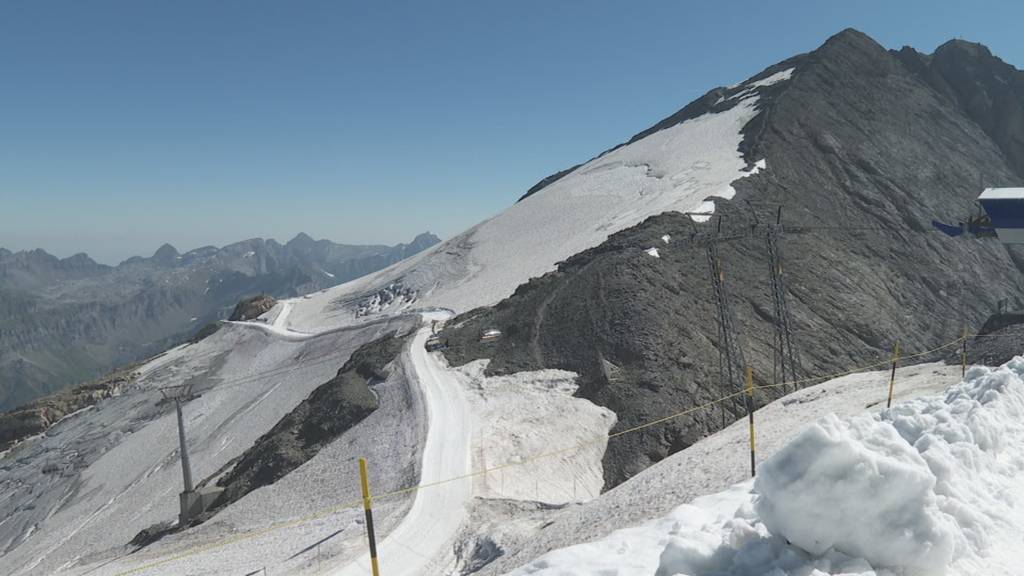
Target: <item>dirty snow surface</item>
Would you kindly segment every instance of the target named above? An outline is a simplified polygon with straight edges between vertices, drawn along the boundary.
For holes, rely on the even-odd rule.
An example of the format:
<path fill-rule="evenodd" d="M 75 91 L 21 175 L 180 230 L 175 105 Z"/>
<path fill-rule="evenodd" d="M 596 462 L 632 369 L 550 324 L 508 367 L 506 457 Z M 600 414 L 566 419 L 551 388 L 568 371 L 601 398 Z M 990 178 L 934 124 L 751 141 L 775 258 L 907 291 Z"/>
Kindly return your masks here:
<path fill-rule="evenodd" d="M 194 479 L 215 481 L 217 474 L 318 386 L 332 378 L 356 347 L 388 332 L 412 329 L 418 319 L 393 318 L 300 340 L 285 339 L 254 326 L 228 324 L 201 342 L 176 348 L 140 367 L 140 378 L 120 395 L 64 420 L 41 437 L 23 443 L 0 461 L 0 574 L 15 576 L 62 574 L 118 574 L 219 539 L 250 534 L 271 525 L 317 512 L 359 497 L 356 457 L 365 455 L 392 466 L 374 471 L 374 484 L 383 491 L 416 483 L 418 468 L 418 450 L 423 432 L 421 408 L 400 373 L 375 387 L 382 406 L 352 430 L 287 477 L 234 503 L 204 525 L 167 537 L 135 553 L 128 543 L 143 529 L 162 522 L 175 523 L 182 482 L 174 407 L 161 400 L 160 387 L 190 383 L 198 397 L 185 403 L 184 408 Z M 132 574 L 242 574 L 266 564 L 285 567 L 289 573 L 302 573 L 332 555 L 356 555 L 363 546 L 360 509 L 336 511 L 322 518 L 240 542 L 229 549 L 217 549 L 139 571 Z M 394 499 L 380 503 L 378 520 L 385 531 L 403 518 L 409 499 Z M 304 547 L 344 530 L 321 549 L 302 553 Z M 389 443 L 374 441 L 386 432 Z"/>
<path fill-rule="evenodd" d="M 741 130 L 756 114 L 757 94 L 753 93 L 725 112 L 706 114 L 658 132 L 596 158 L 492 218 L 447 241 L 387 269 L 297 301 L 289 319 L 290 327 L 303 333 L 331 326 L 355 322 L 382 313 L 414 307 L 437 307 L 459 312 L 494 303 L 511 294 L 518 285 L 554 269 L 556 263 L 604 241 L 609 235 L 666 211 L 714 210 L 708 198 L 733 196 L 732 182 L 751 174 L 738 149 L 742 139 Z"/>
<path fill-rule="evenodd" d="M 490 471 L 476 476 L 475 495 L 480 498 L 497 498 L 555 504 L 587 501 L 598 496 L 604 483 L 602 461 L 607 443 L 604 439 L 616 420 L 614 412 L 573 395 L 577 389 L 575 373 L 554 369 L 524 372 L 503 376 L 483 376 L 487 360 L 478 360 L 452 370 L 466 392 L 474 415 L 474 470 Z M 536 455 L 562 451 L 559 455 L 544 458 L 538 465 L 521 465 Z"/>
<path fill-rule="evenodd" d="M 900 383 L 922 391 L 939 386 L 946 392 L 921 395 L 883 410 L 869 400 L 870 412 L 827 414 L 801 427 L 781 447 L 772 439 L 771 455 L 759 468 L 757 477 L 676 506 L 661 517 L 572 546 L 550 552 L 511 572 L 516 575 L 617 575 L 640 574 L 702 576 L 818 576 L 841 574 L 850 576 L 1017 575 L 1024 564 L 1024 479 L 1024 358 L 1019 357 L 999 368 L 973 367 L 964 380 L 951 386 L 948 367 L 916 368 L 917 374 L 901 373 Z M 799 421 L 786 416 L 787 408 L 815 402 L 837 392 L 848 400 L 868 398 L 846 389 L 870 375 L 857 376 L 796 393 L 757 413 L 762 420 Z M 612 492 L 650 493 L 668 472 L 661 463 Z M 683 460 L 703 448 L 700 443 L 669 460 Z M 733 452 L 742 452 L 742 443 L 728 442 Z M 683 479 L 689 472 L 677 466 L 671 469 Z M 554 525 L 560 534 L 571 525 Z M 728 437 L 735 426 L 719 434 Z M 874 397 L 883 391 L 874 385 Z"/>

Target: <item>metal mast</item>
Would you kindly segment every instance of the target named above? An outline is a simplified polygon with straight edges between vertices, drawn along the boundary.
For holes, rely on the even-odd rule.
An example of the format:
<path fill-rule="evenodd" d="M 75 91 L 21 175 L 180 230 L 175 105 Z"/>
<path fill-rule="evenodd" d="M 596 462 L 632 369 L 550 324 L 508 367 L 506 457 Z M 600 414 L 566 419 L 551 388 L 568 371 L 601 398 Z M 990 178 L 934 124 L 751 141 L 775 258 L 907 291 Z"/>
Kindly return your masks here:
<path fill-rule="evenodd" d="M 159 390 L 165 399 L 173 400 L 175 404 L 183 481 L 184 490 L 180 496 L 181 510 L 179 517 L 179 524 L 185 525 L 189 518 L 195 491 L 190 460 L 186 438 L 182 402 L 190 397 L 191 391 L 190 386 L 170 386 Z"/>
<path fill-rule="evenodd" d="M 797 390 L 796 382 L 803 371 L 792 342 L 792 323 L 786 297 L 786 288 L 784 278 L 780 241 L 783 231 L 781 223 L 781 205 L 777 213 L 775 226 L 769 226 L 766 236 L 766 244 L 769 260 L 771 287 L 775 318 L 775 325 L 773 370 L 778 367 L 782 382 L 790 382 L 792 390 Z M 790 386 L 784 386 L 782 392 L 787 392 Z"/>
<path fill-rule="evenodd" d="M 718 253 L 717 242 L 713 239 L 707 246 L 706 250 L 717 311 L 719 363 L 722 396 L 726 396 L 743 390 L 743 371 L 745 363 L 742 353 L 735 336 L 735 325 Z M 726 406 L 723 402 L 721 414 L 723 428 L 727 423 Z M 739 410 L 744 399 L 737 397 L 731 402 Z M 721 217 L 719 217 L 716 237 L 721 228 Z"/>

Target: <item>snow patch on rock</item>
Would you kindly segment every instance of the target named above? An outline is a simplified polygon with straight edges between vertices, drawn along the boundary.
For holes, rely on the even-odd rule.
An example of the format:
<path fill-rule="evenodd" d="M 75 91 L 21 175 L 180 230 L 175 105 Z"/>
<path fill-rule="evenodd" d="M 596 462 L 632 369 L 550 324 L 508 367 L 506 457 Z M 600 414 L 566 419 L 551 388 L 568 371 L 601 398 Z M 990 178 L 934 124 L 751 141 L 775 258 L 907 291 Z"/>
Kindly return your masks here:
<path fill-rule="evenodd" d="M 771 86 L 780 82 L 788 80 L 791 78 L 795 68 L 790 68 L 771 75 L 763 79 L 752 82 L 748 84 L 749 87 L 754 88 Z"/>

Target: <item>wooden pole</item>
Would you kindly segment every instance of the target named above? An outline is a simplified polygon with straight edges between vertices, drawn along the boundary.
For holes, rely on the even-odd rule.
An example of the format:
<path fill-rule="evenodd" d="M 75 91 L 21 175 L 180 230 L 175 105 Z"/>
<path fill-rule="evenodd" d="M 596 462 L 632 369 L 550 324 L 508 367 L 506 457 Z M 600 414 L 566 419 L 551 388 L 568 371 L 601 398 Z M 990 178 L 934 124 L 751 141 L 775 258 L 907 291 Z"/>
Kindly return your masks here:
<path fill-rule="evenodd" d="M 897 341 L 894 347 L 894 350 L 892 362 L 892 367 L 889 391 L 887 404 L 887 408 L 891 407 L 892 399 L 893 399 L 894 387 L 895 374 L 900 354 L 899 342 Z"/>
<path fill-rule="evenodd" d="M 750 459 L 751 477 L 755 477 L 756 473 L 756 455 L 755 436 L 754 413 L 754 398 L 753 375 L 752 368 L 747 367 L 746 376 L 746 389 L 747 393 L 746 402 L 749 422 L 750 444 Z"/>
<path fill-rule="evenodd" d="M 367 460 L 364 458 L 360 458 L 359 462 L 362 492 L 364 507 L 372 573 L 372 576 L 379 576 L 379 570 L 372 513 L 372 499 L 370 493 Z"/>

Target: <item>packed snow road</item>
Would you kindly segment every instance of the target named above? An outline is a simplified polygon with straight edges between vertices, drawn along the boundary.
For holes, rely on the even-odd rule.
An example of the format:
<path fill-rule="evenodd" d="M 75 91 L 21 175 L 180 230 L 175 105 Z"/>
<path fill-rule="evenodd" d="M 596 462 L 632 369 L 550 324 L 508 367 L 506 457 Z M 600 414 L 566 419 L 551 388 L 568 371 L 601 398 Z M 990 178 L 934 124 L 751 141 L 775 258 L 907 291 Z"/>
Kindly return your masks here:
<path fill-rule="evenodd" d="M 433 573 L 445 562 L 444 547 L 453 540 L 466 517 L 466 506 L 472 496 L 472 479 L 467 476 L 471 470 L 471 413 L 461 387 L 425 348 L 425 343 L 431 332 L 430 327 L 422 327 L 411 342 L 410 354 L 428 418 L 428 432 L 424 448 L 420 484 L 425 487 L 416 493 L 415 500 L 407 516 L 377 547 L 381 572 L 390 576 L 409 576 Z M 367 553 L 355 561 L 333 572 L 334 576 L 364 576 L 370 573 L 369 555 Z M 435 485 L 433 483 L 454 478 L 458 479 Z"/>
<path fill-rule="evenodd" d="M 428 431 L 424 447 L 420 485 L 430 485 L 439 481 L 465 476 L 471 472 L 471 411 L 461 386 L 425 348 L 425 342 L 431 334 L 431 327 L 423 326 L 412 340 L 409 353 L 428 423 Z M 456 535 L 465 518 L 466 506 L 472 496 L 472 479 L 467 477 L 426 488 L 416 494 L 412 508 L 400 524 L 386 536 L 378 548 L 381 567 L 388 575 L 410 576 L 424 574 L 436 562 L 445 563 L 443 549 Z M 286 299 L 280 303 L 281 308 L 270 323 L 257 321 L 235 323 L 265 331 L 279 338 L 296 341 L 311 339 L 333 331 L 328 330 L 312 333 L 297 332 L 288 328 L 287 320 L 294 302 Z M 368 574 L 369 558 L 367 553 L 335 572 L 339 576 Z M 448 317 L 443 313 L 423 313 L 425 323 Z"/>

